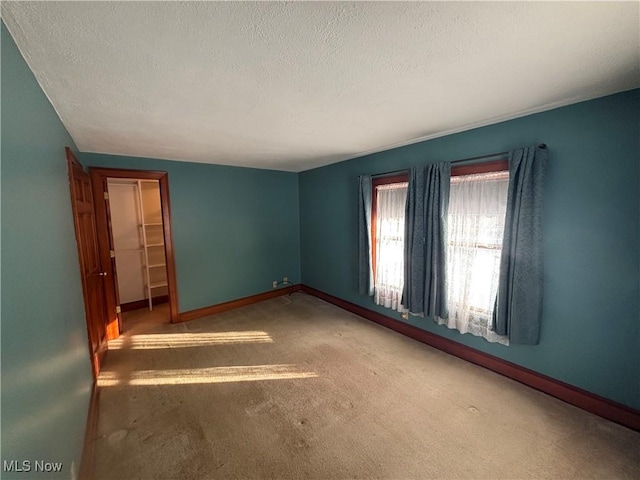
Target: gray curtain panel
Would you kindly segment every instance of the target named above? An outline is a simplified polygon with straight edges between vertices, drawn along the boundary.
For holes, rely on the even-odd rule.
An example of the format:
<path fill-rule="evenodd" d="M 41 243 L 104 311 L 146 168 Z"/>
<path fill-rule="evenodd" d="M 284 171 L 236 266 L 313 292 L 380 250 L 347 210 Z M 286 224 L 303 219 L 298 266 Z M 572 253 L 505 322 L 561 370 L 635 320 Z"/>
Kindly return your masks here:
<path fill-rule="evenodd" d="M 510 151 L 509 160 L 509 171 L 510 175 L 505 226 L 502 249 L 498 292 L 493 317 L 493 328 L 499 335 L 507 335 L 511 344 L 527 344 L 534 345 L 539 343 L 543 293 L 542 213 L 543 195 L 543 186 L 548 154 L 547 148 L 539 145 Z"/>
<path fill-rule="evenodd" d="M 447 290 L 446 271 L 446 224 L 449 198 L 450 178 L 450 163 L 442 163 L 410 168 L 405 217 L 405 264 L 403 298 L 402 304 L 412 313 L 422 314 L 432 317 L 448 318 L 448 314 L 446 294 Z"/>
<path fill-rule="evenodd" d="M 358 177 L 359 185 L 358 208 L 358 228 L 359 246 L 358 250 L 359 260 L 359 292 L 371 296 L 374 294 L 374 288 L 372 264 L 371 225 L 372 193 L 372 187 L 371 176 L 367 175 Z"/>

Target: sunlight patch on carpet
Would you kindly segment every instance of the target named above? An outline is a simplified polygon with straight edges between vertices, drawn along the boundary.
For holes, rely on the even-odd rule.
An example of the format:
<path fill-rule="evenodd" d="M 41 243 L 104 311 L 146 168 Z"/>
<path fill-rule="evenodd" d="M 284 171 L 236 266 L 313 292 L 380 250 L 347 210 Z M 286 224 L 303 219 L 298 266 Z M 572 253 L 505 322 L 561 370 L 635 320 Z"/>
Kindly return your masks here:
<path fill-rule="evenodd" d="M 136 371 L 125 374 L 109 371 L 101 372 L 97 381 L 98 387 L 119 386 L 179 385 L 184 384 L 207 384 L 235 382 L 298 379 L 319 377 L 315 372 L 301 370 L 295 365 L 289 364 L 275 365 L 235 366 L 164 370 L 150 370 Z"/>
<path fill-rule="evenodd" d="M 174 348 L 182 348 L 229 344 L 254 343 L 273 343 L 273 339 L 265 331 L 247 331 L 233 332 L 198 333 L 154 334 L 145 334 L 129 336 L 124 336 L 114 340 L 109 341 L 108 346 L 109 350 L 128 349 L 151 349 Z"/>

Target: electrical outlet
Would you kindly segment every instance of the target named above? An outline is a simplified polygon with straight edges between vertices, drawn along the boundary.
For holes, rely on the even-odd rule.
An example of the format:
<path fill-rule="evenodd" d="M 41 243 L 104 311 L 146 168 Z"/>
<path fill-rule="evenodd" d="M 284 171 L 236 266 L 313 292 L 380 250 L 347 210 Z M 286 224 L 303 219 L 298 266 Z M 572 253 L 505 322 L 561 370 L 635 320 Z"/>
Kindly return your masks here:
<path fill-rule="evenodd" d="M 288 277 L 285 276 L 283 279 L 283 282 L 286 283 L 288 282 Z"/>
<path fill-rule="evenodd" d="M 277 288 L 278 284 L 278 283 L 275 279 L 272 284 L 273 288 Z"/>
<path fill-rule="evenodd" d="M 403 312 L 402 314 L 402 318 L 406 320 L 407 318 L 408 320 L 408 312 Z"/>

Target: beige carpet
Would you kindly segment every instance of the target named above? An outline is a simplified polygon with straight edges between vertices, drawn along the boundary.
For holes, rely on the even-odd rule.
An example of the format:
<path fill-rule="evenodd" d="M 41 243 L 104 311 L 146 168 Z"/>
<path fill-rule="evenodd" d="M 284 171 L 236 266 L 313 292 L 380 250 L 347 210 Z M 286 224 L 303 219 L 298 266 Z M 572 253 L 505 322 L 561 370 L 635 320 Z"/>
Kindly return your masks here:
<path fill-rule="evenodd" d="M 96 477 L 107 479 L 141 479 L 308 478 L 328 479 L 351 478 L 513 478 L 640 478 L 640 435 L 503 377 L 412 340 L 310 296 L 298 293 L 176 326 L 156 321 L 166 315 L 166 307 L 146 316 L 133 311 L 126 321 L 127 333 L 120 339 L 111 343 L 100 382 L 100 414 L 96 453 Z"/>

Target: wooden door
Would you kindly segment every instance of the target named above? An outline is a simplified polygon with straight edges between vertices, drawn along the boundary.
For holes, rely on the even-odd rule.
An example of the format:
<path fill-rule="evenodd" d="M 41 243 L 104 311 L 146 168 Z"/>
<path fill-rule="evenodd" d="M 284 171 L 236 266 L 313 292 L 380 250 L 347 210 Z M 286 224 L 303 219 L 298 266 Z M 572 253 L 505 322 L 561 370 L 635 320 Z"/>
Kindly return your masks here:
<path fill-rule="evenodd" d="M 82 169 L 82 166 L 67 146 L 66 150 L 71 193 L 72 206 L 80 266 L 91 359 L 94 377 L 98 375 L 102 358 L 106 349 L 106 322 L 107 316 L 105 290 L 105 282 L 111 280 L 106 278 L 107 272 L 101 268 L 95 219 L 95 214 L 90 175 Z"/>

